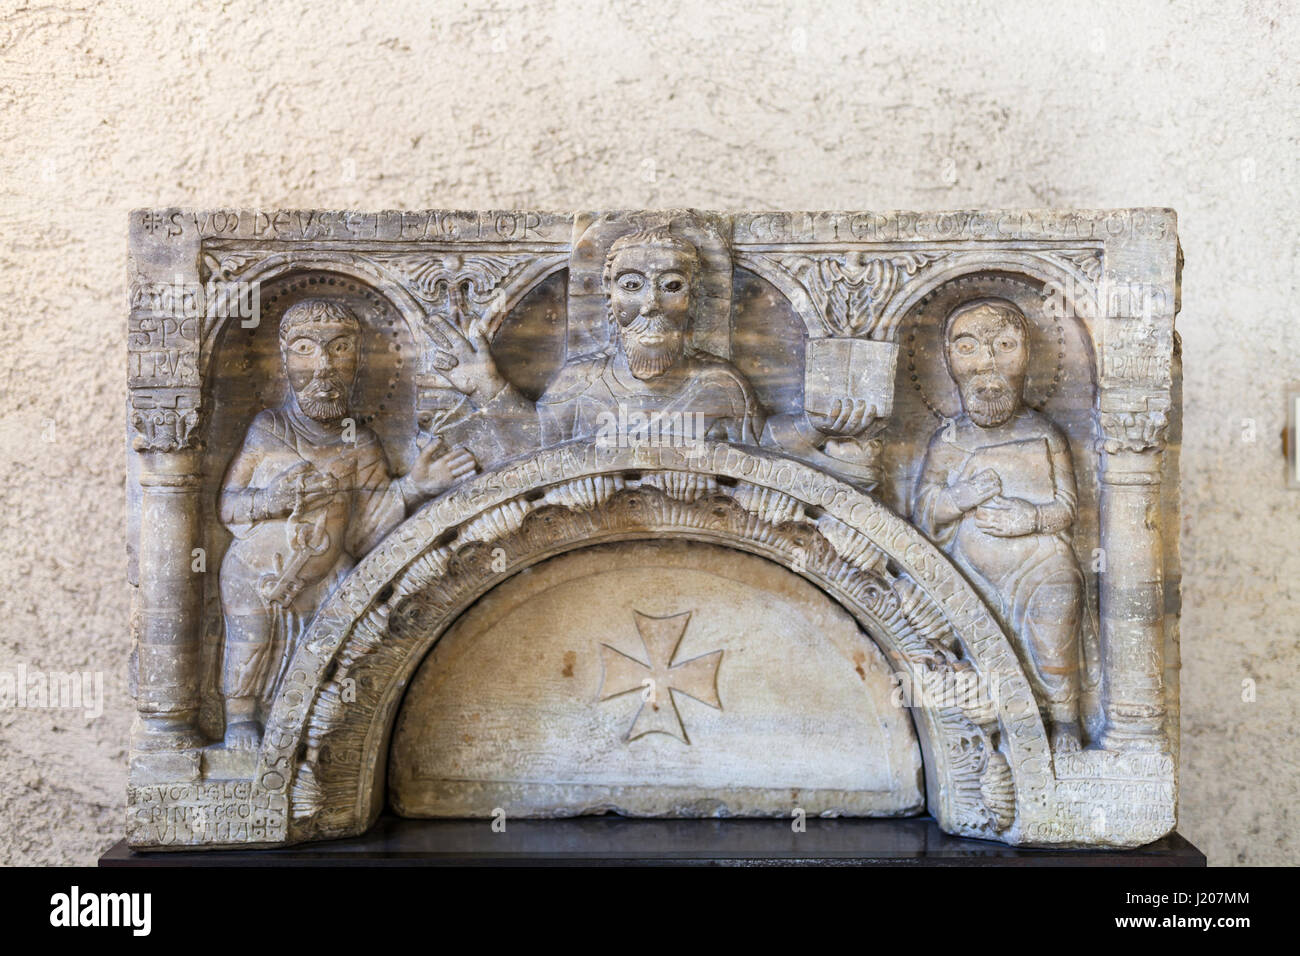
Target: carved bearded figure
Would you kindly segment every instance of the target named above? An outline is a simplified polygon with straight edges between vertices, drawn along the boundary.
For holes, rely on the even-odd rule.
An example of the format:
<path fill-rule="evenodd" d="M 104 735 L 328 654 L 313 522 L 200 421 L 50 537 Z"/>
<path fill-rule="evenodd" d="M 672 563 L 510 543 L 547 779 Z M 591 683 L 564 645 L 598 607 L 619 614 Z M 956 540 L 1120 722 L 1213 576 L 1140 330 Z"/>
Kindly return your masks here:
<path fill-rule="evenodd" d="M 697 296 L 696 283 L 702 265 L 694 245 L 671 234 L 666 226 L 623 236 L 610 245 L 602 277 L 612 344 L 605 352 L 567 364 L 537 403 L 544 443 L 597 434 L 619 420 L 659 422 L 659 437 L 673 438 L 675 427 L 688 434 L 680 437 L 756 443 L 763 427 L 762 410 L 747 379 L 731 363 L 718 356 L 691 348 L 688 343 Z"/>
<path fill-rule="evenodd" d="M 227 747 L 258 747 L 268 710 L 300 638 L 322 602 L 359 559 L 404 518 L 409 508 L 476 470 L 473 458 L 465 450 L 446 451 L 436 439 L 422 448 L 408 475 L 394 480 L 378 436 L 347 418 L 358 362 L 361 325 L 349 309 L 338 302 L 318 299 L 300 301 L 285 311 L 278 330 L 282 360 L 289 387 L 285 403 L 257 414 L 226 474 L 219 501 L 220 519 L 234 537 L 221 565 L 220 586 L 225 632 L 220 689 L 225 707 Z"/>
<path fill-rule="evenodd" d="M 695 247 L 660 224 L 623 236 L 611 244 L 605 263 L 603 281 L 611 343 L 601 352 L 569 358 L 534 405 L 506 381 L 497 368 L 484 332 L 475 328 L 466 333 L 445 322 L 440 337 L 446 344 L 435 365 L 444 379 L 477 406 L 475 435 L 481 442 L 490 431 L 489 457 L 502 458 L 577 438 L 678 442 L 709 439 L 756 443 L 763 426 L 762 409 L 746 377 L 724 358 L 691 348 L 688 344 L 697 297 L 696 283 L 702 263 Z"/>
<path fill-rule="evenodd" d="M 946 364 L 960 394 L 963 412 L 955 422 L 939 429 L 930 441 L 912 504 L 912 520 L 955 559 L 1007 625 L 1050 726 L 1055 749 L 1076 750 L 1080 747 L 1078 654 L 1084 582 L 1069 536 L 1076 516 L 1077 494 L 1069 445 L 1062 431 L 1046 417 L 1022 402 L 1029 357 L 1028 325 L 1024 314 L 1009 300 L 981 299 L 958 306 L 945 320 L 943 336 Z"/>
<path fill-rule="evenodd" d="M 611 342 L 604 350 L 568 359 L 534 405 L 498 372 L 485 332 L 475 327 L 465 331 L 444 319 L 436 336 L 442 344 L 434 365 L 447 383 L 469 399 L 476 412 L 460 424 L 467 444 L 477 441 L 481 459 L 499 460 L 572 439 L 589 438 L 602 442 L 684 445 L 702 439 L 775 446 L 810 459 L 845 465 L 820 453 L 830 438 L 858 436 L 872 420 L 874 411 L 868 403 L 847 397 L 832 404 L 829 414 L 788 413 L 767 417 L 747 377 L 728 360 L 688 344 L 700 296 L 701 256 L 696 246 L 661 223 L 644 226 L 615 240 L 608 249 L 601 275 Z"/>

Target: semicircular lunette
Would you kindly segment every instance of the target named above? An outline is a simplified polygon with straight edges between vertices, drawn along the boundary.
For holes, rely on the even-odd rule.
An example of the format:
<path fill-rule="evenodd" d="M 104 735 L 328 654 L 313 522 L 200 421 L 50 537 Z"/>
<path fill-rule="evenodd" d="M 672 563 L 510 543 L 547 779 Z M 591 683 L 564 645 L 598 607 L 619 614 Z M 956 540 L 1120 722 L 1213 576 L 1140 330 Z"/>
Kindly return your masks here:
<path fill-rule="evenodd" d="M 478 478 L 465 489 L 466 500 L 481 499 L 460 521 L 437 521 L 436 511 L 453 516 L 456 509 L 435 503 L 391 534 L 390 546 L 370 555 L 323 608 L 293 664 L 292 672 L 318 681 L 284 688 L 285 708 L 277 707 L 267 733 L 287 750 L 304 749 L 291 790 L 295 817 L 306 838 L 363 830 L 382 804 L 382 779 L 362 779 L 358 768 L 382 766 L 388 726 L 413 669 L 461 612 L 500 581 L 551 556 L 601 542 L 670 537 L 720 544 L 778 561 L 824 589 L 876 638 L 896 669 L 909 675 L 911 687 L 931 689 L 912 704 L 926 758 L 930 810 L 958 833 L 993 836 L 1012 826 L 1016 767 L 1024 764 L 1023 786 L 1044 788 L 1045 736 L 1024 677 L 996 621 L 939 551 L 876 501 L 796 461 L 729 445 L 708 445 L 697 458 L 658 454 L 679 468 L 646 468 L 647 458 L 623 452 L 592 465 L 589 445 L 553 451 Z M 507 489 L 524 473 L 546 474 L 557 467 L 574 474 L 543 484 L 543 495 L 482 494 L 481 489 Z M 270 748 L 263 753 L 263 767 L 281 765 Z"/>

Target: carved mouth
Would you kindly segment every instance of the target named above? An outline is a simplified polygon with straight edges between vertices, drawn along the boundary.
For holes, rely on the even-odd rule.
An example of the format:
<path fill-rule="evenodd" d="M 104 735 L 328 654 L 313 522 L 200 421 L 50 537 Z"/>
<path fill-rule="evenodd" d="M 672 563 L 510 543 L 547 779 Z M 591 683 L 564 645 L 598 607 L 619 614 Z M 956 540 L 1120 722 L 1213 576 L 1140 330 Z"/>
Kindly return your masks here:
<path fill-rule="evenodd" d="M 322 399 L 331 400 L 341 397 L 341 388 L 337 382 L 326 380 L 322 381 L 318 380 L 309 384 L 305 392 L 309 396 Z"/>
<path fill-rule="evenodd" d="M 342 417 L 347 412 L 347 394 L 341 382 L 334 378 L 321 377 L 312 379 L 297 396 L 302 409 L 309 417 L 319 421 L 331 421 Z"/>

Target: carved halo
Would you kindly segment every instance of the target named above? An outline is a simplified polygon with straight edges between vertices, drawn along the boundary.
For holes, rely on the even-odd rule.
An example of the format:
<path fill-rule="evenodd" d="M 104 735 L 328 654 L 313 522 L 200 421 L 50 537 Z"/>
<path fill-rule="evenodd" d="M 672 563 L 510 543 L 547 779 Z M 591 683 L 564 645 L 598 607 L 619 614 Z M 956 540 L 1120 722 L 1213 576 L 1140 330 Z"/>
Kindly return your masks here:
<path fill-rule="evenodd" d="M 351 402 L 360 413 L 357 417 L 358 424 L 373 425 L 394 407 L 395 396 L 407 374 L 400 347 L 402 341 L 400 316 L 388 299 L 364 283 L 349 277 L 322 272 L 288 273 L 269 281 L 264 285 L 262 322 L 275 330 L 286 308 L 304 299 L 317 298 L 336 299 L 351 309 L 361 324 L 364 347 L 360 351 L 356 381 Z M 394 353 L 392 363 L 379 363 L 374 351 L 377 347 Z M 248 333 L 251 338 L 257 329 L 250 329 Z M 283 375 L 276 375 L 276 381 L 282 381 Z"/>
<path fill-rule="evenodd" d="M 1006 275 L 975 274 L 956 278 L 938 287 L 920 301 L 909 319 L 905 342 L 908 380 L 935 416 L 941 420 L 954 417 L 961 412 L 960 398 L 943 359 L 942 325 L 949 312 L 963 302 L 986 296 L 1004 298 L 1016 304 L 1027 317 L 1030 331 L 1030 360 L 1025 389 L 1025 402 L 1032 407 L 1041 408 L 1059 387 L 1064 370 L 1065 352 L 1065 333 L 1061 322 L 1045 309 L 1042 285 L 1028 279 Z"/>

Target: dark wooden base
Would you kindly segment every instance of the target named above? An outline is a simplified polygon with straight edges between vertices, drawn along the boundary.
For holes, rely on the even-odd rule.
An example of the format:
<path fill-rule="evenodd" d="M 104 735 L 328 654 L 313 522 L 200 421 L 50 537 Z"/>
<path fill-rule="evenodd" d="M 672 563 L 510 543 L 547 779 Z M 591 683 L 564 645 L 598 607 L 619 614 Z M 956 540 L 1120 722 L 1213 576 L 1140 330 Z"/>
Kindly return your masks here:
<path fill-rule="evenodd" d="M 361 837 L 284 848 L 159 852 L 134 852 L 121 840 L 98 860 L 101 867 L 197 866 L 202 867 L 421 866 L 686 865 L 762 866 L 767 865 L 987 866 L 1088 866 L 1205 867 L 1206 856 L 1176 833 L 1144 847 L 1131 850 L 1026 849 L 943 834 L 931 818 L 887 819 L 809 819 L 804 833 L 793 832 L 790 820 L 656 820 L 598 817 L 557 820 L 509 820 L 504 832 L 494 832 L 489 820 L 412 820 L 386 816 Z"/>

